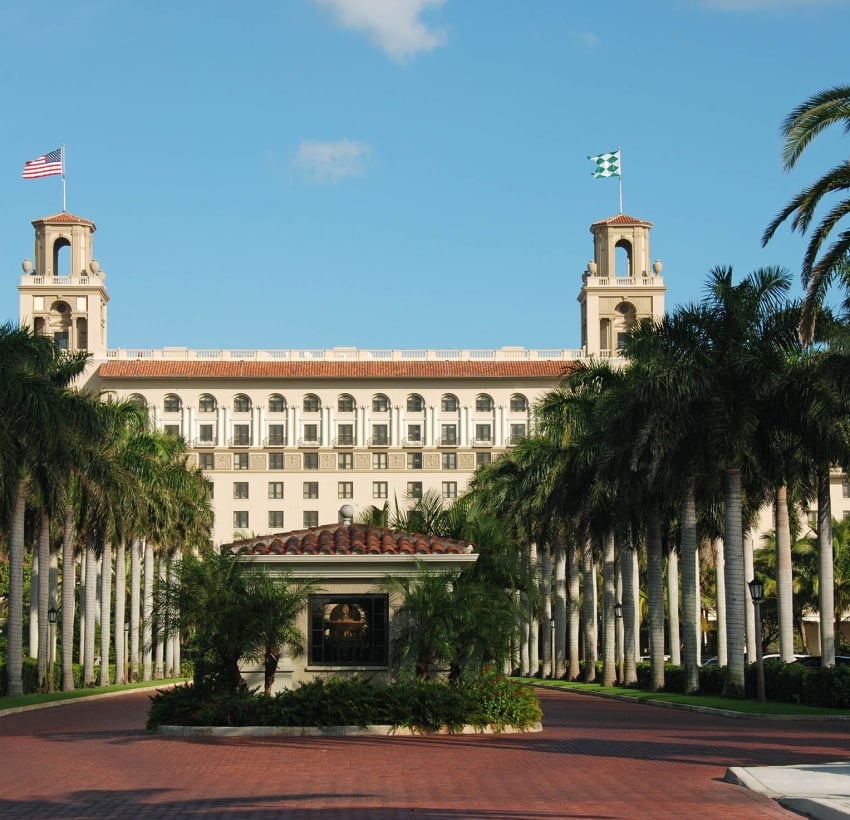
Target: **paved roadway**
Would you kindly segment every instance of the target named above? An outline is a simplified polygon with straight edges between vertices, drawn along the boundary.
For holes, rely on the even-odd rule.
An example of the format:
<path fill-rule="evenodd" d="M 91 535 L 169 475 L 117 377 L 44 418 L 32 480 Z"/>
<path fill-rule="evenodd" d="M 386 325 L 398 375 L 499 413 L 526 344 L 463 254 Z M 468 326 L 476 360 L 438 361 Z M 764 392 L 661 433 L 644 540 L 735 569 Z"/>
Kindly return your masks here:
<path fill-rule="evenodd" d="M 143 729 L 149 694 L 139 692 L 0 717 L 0 818 L 288 818 L 310 820 L 337 818 L 470 818 L 474 820 L 539 820 L 555 818 L 798 818 L 769 797 L 723 780 L 728 767 L 804 766 L 849 758 L 850 723 L 835 721 L 771 721 L 734 719 L 543 690 L 544 732 L 522 735 L 372 738 L 181 738 L 150 735 Z"/>

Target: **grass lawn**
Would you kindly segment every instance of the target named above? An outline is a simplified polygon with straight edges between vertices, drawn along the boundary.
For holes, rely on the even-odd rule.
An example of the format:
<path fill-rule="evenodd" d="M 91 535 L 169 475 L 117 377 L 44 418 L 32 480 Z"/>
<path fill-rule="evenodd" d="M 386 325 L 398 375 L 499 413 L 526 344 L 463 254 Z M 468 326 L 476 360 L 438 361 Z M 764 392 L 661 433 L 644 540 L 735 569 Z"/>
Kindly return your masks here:
<path fill-rule="evenodd" d="M 817 716 L 850 716 L 850 710 L 833 709 L 782 702 L 770 702 L 760 703 L 752 699 L 744 699 L 740 700 L 711 695 L 688 695 L 672 692 L 653 692 L 616 686 L 605 687 L 598 684 L 534 678 L 515 678 L 515 680 L 537 686 L 572 691 L 585 694 L 622 697 L 645 702 L 654 702 L 675 704 L 692 707 L 699 707 L 755 715 L 798 716 L 812 717 Z"/>
<path fill-rule="evenodd" d="M 146 681 L 123 685 L 113 685 L 105 687 L 83 688 L 70 691 L 59 691 L 52 693 L 39 693 L 0 697 L 0 713 L 7 709 L 41 705 L 56 702 L 85 698 L 98 695 L 128 691 L 136 689 L 166 686 L 185 682 L 187 678 L 176 678 L 166 680 Z"/>

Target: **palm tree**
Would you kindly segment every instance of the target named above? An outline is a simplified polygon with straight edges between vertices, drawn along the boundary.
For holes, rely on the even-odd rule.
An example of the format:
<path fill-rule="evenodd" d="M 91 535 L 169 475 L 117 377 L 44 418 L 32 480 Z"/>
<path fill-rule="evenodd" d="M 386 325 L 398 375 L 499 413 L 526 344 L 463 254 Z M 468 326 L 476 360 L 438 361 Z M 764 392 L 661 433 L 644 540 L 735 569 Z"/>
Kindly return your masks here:
<path fill-rule="evenodd" d="M 817 308 L 822 304 L 829 285 L 838 274 L 847 288 L 850 281 L 847 259 L 850 249 L 850 230 L 843 230 L 822 254 L 822 248 L 842 219 L 850 213 L 850 196 L 833 204 L 812 231 L 802 264 L 802 279 L 806 289 L 801 326 L 802 335 L 808 342 L 813 338 Z M 792 110 L 782 123 L 784 168 L 788 172 L 795 167 L 807 147 L 818 134 L 836 124 L 842 124 L 846 132 L 850 126 L 850 86 L 837 86 L 813 95 Z M 795 196 L 777 215 L 764 232 L 761 244 L 766 245 L 782 223 L 791 218 L 792 230 L 807 233 L 817 210 L 832 193 L 845 194 L 850 188 L 850 165 L 843 158 L 841 162 Z"/>

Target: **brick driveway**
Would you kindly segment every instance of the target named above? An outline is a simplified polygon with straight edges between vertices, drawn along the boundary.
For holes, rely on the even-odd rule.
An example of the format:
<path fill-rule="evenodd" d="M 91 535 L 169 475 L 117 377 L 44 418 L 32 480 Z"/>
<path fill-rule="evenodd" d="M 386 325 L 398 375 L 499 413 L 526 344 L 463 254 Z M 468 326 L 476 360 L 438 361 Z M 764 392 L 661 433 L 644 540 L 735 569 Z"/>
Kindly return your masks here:
<path fill-rule="evenodd" d="M 137 692 L 110 699 L 82 702 L 0 718 L 0 817 L 35 818 L 209 817 L 214 818 L 472 818 L 476 820 L 539 820 L 543 818 L 797 818 L 767 798 L 721 781 L 727 767 L 822 762 L 846 758 L 850 749 L 850 724 L 845 722 L 737 720 L 624 703 L 574 694 L 542 691 L 545 731 L 531 735 L 394 738 L 183 738 L 151 736 L 143 728 L 149 695 Z"/>

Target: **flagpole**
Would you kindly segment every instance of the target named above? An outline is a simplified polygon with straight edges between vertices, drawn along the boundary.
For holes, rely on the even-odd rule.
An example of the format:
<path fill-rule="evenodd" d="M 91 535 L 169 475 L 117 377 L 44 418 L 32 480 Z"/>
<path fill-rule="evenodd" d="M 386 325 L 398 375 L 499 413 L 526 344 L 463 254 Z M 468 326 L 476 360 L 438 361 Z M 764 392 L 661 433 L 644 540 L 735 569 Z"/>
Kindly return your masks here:
<path fill-rule="evenodd" d="M 64 143 L 61 147 L 61 152 L 62 180 L 62 189 L 63 205 L 62 210 L 64 214 L 66 211 L 66 188 L 65 165 L 65 146 Z"/>
<path fill-rule="evenodd" d="M 622 182 L 622 151 L 621 146 L 618 149 L 618 155 L 620 159 L 620 165 L 618 178 L 619 186 L 619 213 L 623 215 L 623 205 Z"/>

